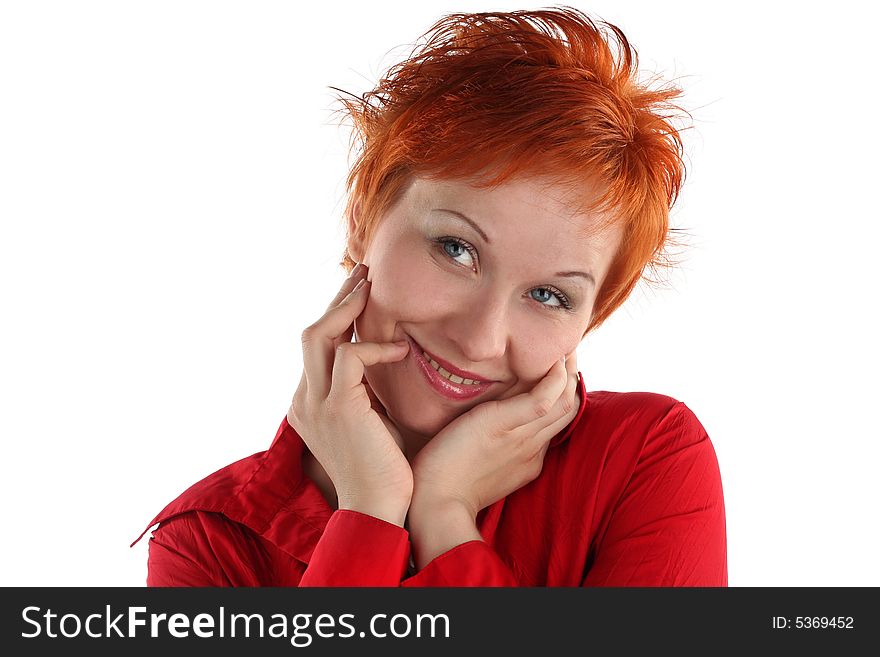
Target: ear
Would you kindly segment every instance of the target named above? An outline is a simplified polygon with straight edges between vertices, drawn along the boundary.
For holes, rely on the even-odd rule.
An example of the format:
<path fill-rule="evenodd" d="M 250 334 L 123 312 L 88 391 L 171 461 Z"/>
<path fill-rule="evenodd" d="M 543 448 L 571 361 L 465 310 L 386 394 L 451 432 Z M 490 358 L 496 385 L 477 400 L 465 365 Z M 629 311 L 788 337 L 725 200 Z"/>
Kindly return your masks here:
<path fill-rule="evenodd" d="M 347 241 L 347 247 L 348 255 L 356 262 L 363 262 L 365 253 L 365 238 L 360 214 L 361 208 L 361 203 L 358 199 L 353 208 L 352 213 L 348 216 L 347 221 L 348 234 Z"/>

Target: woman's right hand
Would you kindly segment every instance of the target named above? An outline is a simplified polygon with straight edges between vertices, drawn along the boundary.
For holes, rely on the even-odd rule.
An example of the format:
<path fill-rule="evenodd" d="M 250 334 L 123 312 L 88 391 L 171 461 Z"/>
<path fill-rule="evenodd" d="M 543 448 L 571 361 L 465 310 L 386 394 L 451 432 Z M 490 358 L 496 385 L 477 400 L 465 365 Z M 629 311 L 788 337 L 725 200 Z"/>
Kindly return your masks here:
<path fill-rule="evenodd" d="M 373 364 L 399 361 L 408 353 L 409 343 L 389 343 L 351 342 L 354 329 L 353 323 L 366 307 L 370 286 L 365 265 L 357 265 L 322 317 L 304 330 L 302 336 L 303 358 L 303 374 L 287 414 L 288 423 L 296 430 L 314 457 L 324 469 L 335 487 L 339 509 L 355 510 L 403 526 L 413 491 L 413 475 L 396 431 L 392 432 L 375 409 L 363 381 L 365 368 Z"/>

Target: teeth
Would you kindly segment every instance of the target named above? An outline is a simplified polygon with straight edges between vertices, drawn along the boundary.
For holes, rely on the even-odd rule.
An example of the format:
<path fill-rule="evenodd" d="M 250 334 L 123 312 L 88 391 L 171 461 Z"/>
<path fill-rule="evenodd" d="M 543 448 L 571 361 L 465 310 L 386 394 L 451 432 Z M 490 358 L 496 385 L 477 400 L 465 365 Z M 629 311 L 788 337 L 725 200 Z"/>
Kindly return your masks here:
<path fill-rule="evenodd" d="M 437 371 L 445 378 L 456 384 L 471 385 L 479 384 L 480 381 L 460 377 L 449 372 L 443 368 L 426 353 L 428 352 L 422 352 L 425 358 L 436 371 Z"/>

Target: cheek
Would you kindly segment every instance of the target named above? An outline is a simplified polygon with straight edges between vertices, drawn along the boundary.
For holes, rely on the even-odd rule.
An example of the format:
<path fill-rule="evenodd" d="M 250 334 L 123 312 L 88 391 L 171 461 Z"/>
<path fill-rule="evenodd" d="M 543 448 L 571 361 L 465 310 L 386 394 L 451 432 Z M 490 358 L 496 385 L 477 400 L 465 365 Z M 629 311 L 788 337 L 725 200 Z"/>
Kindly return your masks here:
<path fill-rule="evenodd" d="M 409 253 L 407 255 L 384 259 L 373 273 L 371 290 L 365 316 L 375 316 L 378 321 L 408 321 L 413 322 L 429 320 L 438 314 L 438 306 L 435 294 L 426 292 L 440 290 L 444 282 L 439 271 L 431 263 L 427 263 L 414 252 L 411 245 L 399 247 L 398 253 Z"/>
<path fill-rule="evenodd" d="M 543 379 L 559 358 L 574 353 L 580 343 L 581 333 L 579 327 L 525 322 L 525 320 L 513 338 L 515 357 L 511 360 L 510 365 L 517 380 L 516 388 L 505 396 L 513 396 L 532 388 Z"/>

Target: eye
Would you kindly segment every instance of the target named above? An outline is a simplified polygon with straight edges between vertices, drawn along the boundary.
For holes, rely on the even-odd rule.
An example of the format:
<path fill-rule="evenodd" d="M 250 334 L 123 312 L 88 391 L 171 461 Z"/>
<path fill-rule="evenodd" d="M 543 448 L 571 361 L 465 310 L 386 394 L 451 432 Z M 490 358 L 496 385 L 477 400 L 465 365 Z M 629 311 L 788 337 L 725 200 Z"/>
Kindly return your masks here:
<path fill-rule="evenodd" d="M 451 236 L 445 236 L 433 240 L 442 249 L 443 253 L 455 262 L 460 262 L 456 259 L 466 255 L 471 258 L 473 264 L 469 267 L 476 272 L 476 265 L 478 261 L 476 249 L 463 239 Z M 572 304 L 563 292 L 552 286 L 545 286 L 532 289 L 530 292 L 540 292 L 549 293 L 550 297 L 530 295 L 544 307 L 553 310 L 573 310 Z M 555 298 L 558 304 L 552 305 L 544 302 Z"/>
<path fill-rule="evenodd" d="M 443 250 L 445 254 L 455 261 L 463 255 L 468 255 L 474 263 L 470 268 L 476 271 L 477 254 L 473 246 L 461 239 L 456 237 L 442 237 L 435 240 Z"/>
<path fill-rule="evenodd" d="M 572 306 L 566 295 L 556 288 L 548 287 L 543 287 L 539 288 L 534 288 L 531 292 L 543 292 L 548 293 L 551 295 L 548 299 L 556 299 L 559 305 L 552 305 L 542 304 L 549 308 L 555 309 L 561 309 L 572 310 Z M 536 300 L 541 301 L 543 300 L 533 296 Z"/>

